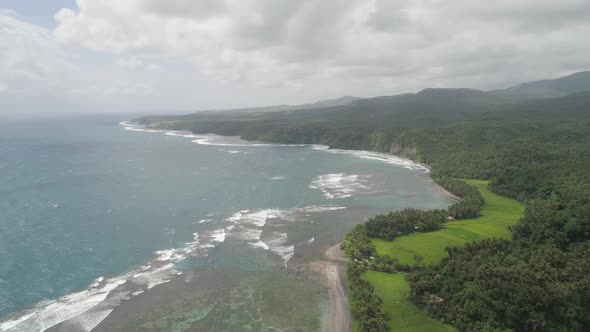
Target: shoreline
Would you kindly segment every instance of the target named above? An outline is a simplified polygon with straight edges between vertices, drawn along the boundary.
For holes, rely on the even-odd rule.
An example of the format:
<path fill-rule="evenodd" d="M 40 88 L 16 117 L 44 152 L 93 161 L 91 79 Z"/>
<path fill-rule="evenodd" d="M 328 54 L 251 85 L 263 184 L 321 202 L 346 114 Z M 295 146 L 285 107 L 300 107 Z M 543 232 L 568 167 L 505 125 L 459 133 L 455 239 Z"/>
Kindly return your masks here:
<path fill-rule="evenodd" d="M 416 161 L 412 159 L 406 158 L 417 164 L 429 170 L 428 171 L 428 172 L 424 174 L 430 181 L 433 185 L 434 187 L 437 191 L 439 193 L 444 197 L 449 199 L 455 203 L 460 202 L 462 199 L 458 196 L 452 193 L 443 187 L 435 181 L 434 180 L 431 176 L 431 171 L 432 169 L 430 165 Z M 406 157 L 400 156 L 397 157 L 404 158 Z"/>
<path fill-rule="evenodd" d="M 329 295 L 329 309 L 325 326 L 326 331 L 331 332 L 348 332 L 352 331 L 352 325 L 351 314 L 348 305 L 348 291 L 346 283 L 346 259 L 340 249 L 340 245 L 342 238 L 339 242 L 330 245 L 326 250 L 322 252 L 322 259 L 304 264 L 305 268 L 312 272 L 319 273 L 328 287 Z M 323 145 L 323 150 L 330 152 L 344 151 L 352 153 L 374 153 L 401 159 L 406 160 L 426 170 L 427 171 L 417 175 L 426 177 L 440 195 L 453 203 L 461 202 L 461 198 L 455 195 L 437 183 L 431 176 L 431 166 L 429 165 L 401 155 L 397 155 L 390 152 L 381 152 L 369 150 L 343 149 L 332 149 L 331 147 Z M 245 139 L 240 136 L 236 136 L 242 140 L 250 143 L 259 141 Z M 260 141 L 262 143 L 273 144 L 278 143 L 267 141 Z M 227 135 L 212 134 L 225 137 Z M 306 146 L 307 144 L 296 146 Z M 315 145 L 309 145 L 311 148 Z"/>
<path fill-rule="evenodd" d="M 449 191 L 437 183 L 431 178 L 429 177 L 433 185 L 437 191 L 438 192 L 444 197 L 449 199 L 455 203 L 460 202 L 462 199 Z"/>
<path fill-rule="evenodd" d="M 331 245 L 324 252 L 321 260 L 308 263 L 308 268 L 312 271 L 319 273 L 323 278 L 325 283 L 328 288 L 329 296 L 329 309 L 327 314 L 325 327 L 327 332 L 345 332 L 352 331 L 352 324 L 350 312 L 348 305 L 348 292 L 346 284 L 345 269 L 345 260 L 340 249 L 340 241 L 338 243 Z"/>
<path fill-rule="evenodd" d="M 330 332 L 343 331 L 351 331 L 352 325 L 348 303 L 345 260 L 339 247 L 340 243 L 323 243 L 316 254 L 323 256 L 317 261 L 311 262 L 306 264 L 309 270 L 318 273 L 322 278 L 329 291 L 329 298 L 328 311 L 325 316 L 325 322 L 323 328 Z M 139 318 L 141 308 L 152 308 L 178 292 L 166 294 L 166 290 L 170 290 L 176 287 L 189 292 L 187 288 L 178 285 L 190 284 L 196 285 L 192 280 L 193 273 L 177 278 L 172 278 L 161 285 L 157 285 L 147 294 L 138 295 L 138 299 L 123 298 L 121 303 L 115 306 L 92 330 L 97 330 L 113 328 L 124 322 L 128 321 L 130 315 Z M 404 159 L 429 170 L 430 167 L 407 158 L 390 153 L 384 153 L 367 150 L 345 150 L 350 152 L 369 153 L 377 153 L 381 155 L 389 155 L 396 158 Z M 457 198 L 434 182 L 430 177 L 430 172 L 428 171 L 417 175 L 427 176 L 442 195 L 453 200 Z M 57 330 L 68 326 L 72 323 L 69 319 L 57 324 L 48 330 Z M 326 147 L 328 151 L 339 151 Z M 326 245 L 329 247 L 324 251 L 322 247 Z M 342 238 L 333 240 L 341 242 Z M 214 283 L 213 278 L 209 283 Z M 304 259 L 312 258 L 308 256 Z"/>

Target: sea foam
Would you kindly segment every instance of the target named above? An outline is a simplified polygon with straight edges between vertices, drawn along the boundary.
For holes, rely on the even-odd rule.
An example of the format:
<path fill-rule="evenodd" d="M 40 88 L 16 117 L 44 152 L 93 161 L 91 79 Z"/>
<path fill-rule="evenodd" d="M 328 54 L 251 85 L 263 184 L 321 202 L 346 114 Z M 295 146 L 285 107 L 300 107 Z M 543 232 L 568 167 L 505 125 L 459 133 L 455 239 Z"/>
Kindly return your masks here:
<path fill-rule="evenodd" d="M 277 209 L 243 210 L 235 213 L 226 219 L 230 225 L 225 228 L 230 233 L 226 235 L 235 241 L 242 242 L 253 248 L 261 249 L 269 251 L 281 257 L 285 266 L 294 254 L 295 247 L 289 240 L 287 232 L 281 229 L 285 229 L 286 223 L 294 222 L 302 218 L 306 218 L 310 214 L 341 210 L 347 207 L 328 205 L 315 206 L 315 205 L 306 207 L 283 210 Z M 316 239 L 312 237 L 305 245 L 310 245 Z M 270 229 L 266 230 L 265 226 L 271 222 Z M 265 234 L 263 239 L 263 231 Z"/>
<path fill-rule="evenodd" d="M 41 302 L 31 309 L 6 321 L 0 322 L 0 331 L 30 332 L 43 331 L 61 323 L 66 327 L 73 326 L 84 331 L 90 331 L 109 315 L 112 310 L 123 300 L 140 294 L 156 286 L 167 282 L 182 273 L 176 269 L 176 264 L 185 260 L 190 257 L 207 256 L 208 250 L 224 242 L 226 235 L 224 228 L 193 233 L 193 240 L 178 248 L 165 249 L 156 251 L 153 260 L 145 265 L 118 276 L 108 278 L 102 277 L 97 278 L 87 289 L 66 295 L 57 299 Z"/>
<path fill-rule="evenodd" d="M 315 150 L 338 154 L 343 154 L 357 157 L 362 159 L 366 159 L 379 161 L 394 165 L 398 165 L 408 169 L 418 171 L 422 173 L 428 173 L 429 169 L 426 167 L 408 159 L 397 156 L 390 154 L 370 151 L 358 150 L 331 149 L 327 146 L 323 145 L 312 145 L 311 148 Z"/>
<path fill-rule="evenodd" d="M 163 133 L 170 136 L 178 136 L 193 139 L 192 142 L 202 145 L 206 145 L 232 147 L 305 147 L 324 152 L 354 156 L 359 158 L 379 161 L 394 165 L 398 165 L 408 169 L 422 173 L 428 173 L 429 169 L 426 167 L 410 160 L 390 154 L 370 151 L 355 150 L 332 149 L 327 145 L 291 144 L 282 144 L 251 142 L 242 140 L 238 137 L 231 137 L 212 134 L 196 135 L 188 132 L 150 129 L 145 126 L 127 121 L 119 123 L 127 130 L 132 131 L 154 133 Z M 228 143 L 226 139 L 233 139 L 239 141 L 238 143 Z M 235 153 L 236 149 L 229 153 Z"/>
<path fill-rule="evenodd" d="M 337 174 L 326 174 L 317 176 L 309 185 L 309 188 L 321 190 L 327 199 L 335 199 L 351 197 L 354 194 L 360 192 L 369 192 L 370 188 L 366 185 L 366 181 L 355 174 L 335 173 Z"/>

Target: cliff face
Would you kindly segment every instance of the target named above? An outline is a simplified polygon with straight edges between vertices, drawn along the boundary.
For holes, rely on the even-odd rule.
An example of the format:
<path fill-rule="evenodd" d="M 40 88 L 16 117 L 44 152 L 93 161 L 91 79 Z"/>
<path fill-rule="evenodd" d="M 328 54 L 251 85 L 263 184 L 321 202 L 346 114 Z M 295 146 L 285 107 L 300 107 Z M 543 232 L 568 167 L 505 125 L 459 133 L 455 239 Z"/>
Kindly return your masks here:
<path fill-rule="evenodd" d="M 418 147 L 415 145 L 402 145 L 404 144 L 397 142 L 395 142 L 391 144 L 389 152 L 393 154 L 417 161 L 421 161 Z"/>

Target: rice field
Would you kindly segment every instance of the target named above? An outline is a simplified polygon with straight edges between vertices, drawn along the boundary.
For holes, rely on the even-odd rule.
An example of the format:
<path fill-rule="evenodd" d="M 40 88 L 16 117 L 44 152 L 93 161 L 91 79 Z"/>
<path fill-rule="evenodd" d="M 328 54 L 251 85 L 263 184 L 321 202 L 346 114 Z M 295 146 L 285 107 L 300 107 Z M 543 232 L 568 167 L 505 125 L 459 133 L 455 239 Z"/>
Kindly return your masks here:
<path fill-rule="evenodd" d="M 445 332 L 456 331 L 452 326 L 445 325 L 440 322 L 429 317 L 411 302 L 407 300 L 410 291 L 410 287 L 403 274 L 391 274 L 371 271 L 367 271 L 362 277 L 368 281 L 375 287 L 375 292 L 383 299 L 383 308 L 390 316 L 389 326 L 391 331 L 412 332 L 426 331 L 431 332 Z"/>
<path fill-rule="evenodd" d="M 419 264 L 430 265 L 438 263 L 447 256 L 445 247 L 460 246 L 466 243 L 494 237 L 507 239 L 511 237 L 508 227 L 515 224 L 523 214 L 524 208 L 522 204 L 515 200 L 492 193 L 488 188 L 488 182 L 479 180 L 466 180 L 469 184 L 478 188 L 486 202 L 481 211 L 481 216 L 477 218 L 448 222 L 441 230 L 425 233 L 415 233 L 397 238 L 393 241 L 388 241 L 377 239 L 372 240 L 379 255 L 387 255 L 398 260 L 402 264 L 412 265 Z"/>

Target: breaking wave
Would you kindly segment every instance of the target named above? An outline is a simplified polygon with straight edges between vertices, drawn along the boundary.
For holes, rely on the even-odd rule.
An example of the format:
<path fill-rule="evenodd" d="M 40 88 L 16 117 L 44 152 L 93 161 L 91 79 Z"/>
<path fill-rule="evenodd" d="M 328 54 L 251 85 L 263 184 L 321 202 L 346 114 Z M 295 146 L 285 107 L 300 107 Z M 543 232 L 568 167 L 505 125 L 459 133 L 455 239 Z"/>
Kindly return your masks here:
<path fill-rule="evenodd" d="M 279 144 L 251 142 L 243 140 L 238 137 L 231 137 L 212 134 L 200 135 L 196 135 L 189 132 L 152 129 L 145 126 L 127 121 L 119 123 L 127 130 L 131 131 L 155 133 L 163 133 L 170 136 L 178 136 L 193 139 L 192 142 L 202 145 L 206 145 L 230 147 L 307 147 L 315 150 L 338 154 L 343 154 L 357 157 L 363 159 L 374 160 L 384 162 L 389 164 L 403 166 L 404 168 L 424 173 L 429 173 L 429 169 L 426 167 L 410 160 L 390 154 L 370 151 L 355 150 L 332 149 L 327 146 L 323 145 L 295 144 Z M 234 150 L 228 153 L 239 153 Z M 227 141 L 232 139 L 232 143 Z"/>
<path fill-rule="evenodd" d="M 318 213 L 341 210 L 347 208 L 340 206 L 309 206 L 307 207 L 284 210 L 275 209 L 247 210 L 237 212 L 225 220 L 231 225 L 225 228 L 232 231 L 228 236 L 234 240 L 240 241 L 245 243 L 251 247 L 269 251 L 281 257 L 285 266 L 294 254 L 295 246 L 289 239 L 287 233 L 284 229 L 280 229 L 280 225 L 284 227 L 286 223 L 295 221 L 299 218 L 303 218 L 312 213 Z M 264 228 L 269 222 L 272 227 L 268 230 Z"/>
<path fill-rule="evenodd" d="M 317 189 L 323 192 L 325 198 L 330 199 L 348 198 L 357 193 L 370 193 L 371 191 L 370 187 L 366 184 L 366 179 L 356 174 L 334 173 L 336 174 L 326 174 L 318 176 L 309 184 L 309 188 Z"/>
<path fill-rule="evenodd" d="M 0 331 L 29 332 L 43 331 L 59 324 L 63 324 L 65 330 L 73 326 L 77 330 L 90 331 L 109 315 L 123 300 L 127 300 L 142 293 L 146 290 L 167 282 L 183 273 L 176 269 L 176 264 L 185 260 L 190 257 L 200 257 L 207 256 L 209 249 L 225 241 L 226 230 L 222 228 L 210 231 L 205 231 L 193 234 L 193 241 L 187 242 L 183 247 L 159 250 L 154 253 L 154 258 L 146 265 L 133 269 L 126 273 L 115 277 L 99 277 L 84 290 L 66 295 L 57 299 L 44 301 L 16 317 L 0 322 Z"/>

